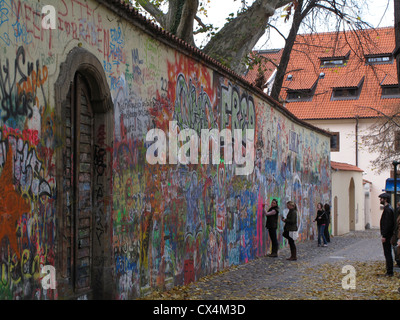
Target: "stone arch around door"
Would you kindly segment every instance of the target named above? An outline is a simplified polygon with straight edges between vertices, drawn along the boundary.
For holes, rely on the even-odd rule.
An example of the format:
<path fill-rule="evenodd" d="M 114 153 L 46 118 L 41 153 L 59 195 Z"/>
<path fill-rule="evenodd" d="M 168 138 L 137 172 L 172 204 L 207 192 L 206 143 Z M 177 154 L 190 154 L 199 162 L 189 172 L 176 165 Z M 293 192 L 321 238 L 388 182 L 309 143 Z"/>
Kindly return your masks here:
<path fill-rule="evenodd" d="M 111 299 L 113 294 L 112 275 L 112 260 L 111 215 L 112 209 L 111 188 L 112 156 L 110 152 L 113 140 L 113 110 L 110 92 L 102 66 L 98 59 L 88 51 L 82 48 L 77 47 L 70 51 L 65 62 L 61 64 L 59 76 L 55 84 L 55 103 L 57 136 L 62 142 L 56 153 L 57 187 L 57 286 L 59 298 L 68 299 L 82 298 L 95 299 Z"/>

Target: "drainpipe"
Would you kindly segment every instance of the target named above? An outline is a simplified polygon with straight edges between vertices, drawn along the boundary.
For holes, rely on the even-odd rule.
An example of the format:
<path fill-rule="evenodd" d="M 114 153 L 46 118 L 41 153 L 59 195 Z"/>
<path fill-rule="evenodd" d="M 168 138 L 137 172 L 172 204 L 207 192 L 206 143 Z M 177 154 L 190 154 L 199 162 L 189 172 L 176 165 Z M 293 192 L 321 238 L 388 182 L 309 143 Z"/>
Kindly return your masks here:
<path fill-rule="evenodd" d="M 355 135 L 355 144 L 356 142 L 355 148 L 355 150 L 356 164 L 355 164 L 358 168 L 358 135 L 359 121 L 359 117 L 357 114 L 356 118 Z"/>

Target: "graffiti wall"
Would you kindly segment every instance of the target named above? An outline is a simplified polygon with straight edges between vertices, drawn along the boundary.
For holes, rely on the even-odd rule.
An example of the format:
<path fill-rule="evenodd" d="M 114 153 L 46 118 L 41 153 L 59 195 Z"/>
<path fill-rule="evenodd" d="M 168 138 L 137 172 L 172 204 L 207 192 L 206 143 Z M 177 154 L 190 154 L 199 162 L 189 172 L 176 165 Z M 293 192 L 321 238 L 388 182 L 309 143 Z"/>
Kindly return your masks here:
<path fill-rule="evenodd" d="M 317 202 L 330 202 L 330 137 L 296 120 L 273 102 L 225 70 L 195 58 L 170 38 L 171 46 L 154 31 L 153 27 L 110 0 L 106 6 L 102 1 L 60 0 L 49 3 L 25 0 L 0 0 L 0 237 L 0 262 L 1 268 L 0 299 L 56 299 L 71 296 L 82 298 L 101 281 L 102 275 L 89 270 L 111 260 L 112 299 L 132 299 L 145 295 L 151 291 L 189 283 L 233 265 L 242 264 L 266 254 L 270 246 L 261 205 L 277 197 L 283 215 L 287 212 L 285 203 L 292 199 L 298 204 L 300 240 L 309 239 L 315 233 L 313 221 Z M 111 100 L 110 126 L 98 121 L 92 78 L 81 69 L 78 76 L 63 84 L 68 94 L 64 104 L 57 99 L 53 88 L 64 72 L 60 66 L 77 46 L 99 61 L 99 72 L 107 85 Z M 57 266 L 57 281 L 69 290 L 43 288 L 41 268 L 46 265 Z M 113 248 L 108 256 L 100 256 L 105 246 Z M 279 236 L 280 246 L 286 246 L 285 240 Z"/>

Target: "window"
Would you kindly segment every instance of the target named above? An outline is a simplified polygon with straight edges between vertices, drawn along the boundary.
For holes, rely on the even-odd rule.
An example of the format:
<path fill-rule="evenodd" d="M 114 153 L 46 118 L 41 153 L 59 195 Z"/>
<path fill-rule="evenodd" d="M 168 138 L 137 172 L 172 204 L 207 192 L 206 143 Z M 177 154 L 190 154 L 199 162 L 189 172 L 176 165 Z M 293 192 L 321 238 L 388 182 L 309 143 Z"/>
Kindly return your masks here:
<path fill-rule="evenodd" d="M 331 137 L 330 143 L 331 151 L 333 152 L 337 152 L 341 149 L 340 148 L 339 132 L 330 132 L 332 136 Z"/>
<path fill-rule="evenodd" d="M 380 56 L 366 56 L 366 60 L 367 64 L 380 64 L 391 63 L 393 62 L 393 58 L 392 55 L 382 55 Z"/>
<path fill-rule="evenodd" d="M 335 89 L 333 92 L 333 97 L 336 98 L 356 98 L 357 96 L 357 94 L 358 88 L 342 88 L 340 89 Z"/>
<path fill-rule="evenodd" d="M 362 78 L 358 86 L 354 86 L 344 87 L 333 88 L 333 90 L 331 100 L 355 100 L 359 98 L 362 88 L 364 80 L 364 78 Z"/>
<path fill-rule="evenodd" d="M 324 57 L 320 58 L 321 62 L 321 63 L 320 67 L 324 68 L 333 67 L 341 67 L 346 66 L 349 58 L 350 52 L 349 50 L 348 53 L 342 56 L 326 57 Z"/>
<path fill-rule="evenodd" d="M 389 85 L 385 86 L 382 86 L 382 93 L 381 97 L 382 99 L 395 98 L 399 98 L 400 96 L 400 89 L 398 85 Z"/>
<path fill-rule="evenodd" d="M 287 100 L 290 101 L 311 101 L 313 96 L 313 91 L 311 90 L 288 90 L 287 93 Z"/>
<path fill-rule="evenodd" d="M 312 101 L 315 91 L 317 83 L 317 81 L 315 81 L 313 85 L 310 87 L 302 84 L 295 89 L 293 88 L 287 88 L 287 96 L 286 100 L 289 102 L 302 101 Z"/>
<path fill-rule="evenodd" d="M 322 60 L 321 63 L 321 67 L 332 67 L 345 66 L 347 61 L 344 59 L 334 59 L 330 60 Z"/>

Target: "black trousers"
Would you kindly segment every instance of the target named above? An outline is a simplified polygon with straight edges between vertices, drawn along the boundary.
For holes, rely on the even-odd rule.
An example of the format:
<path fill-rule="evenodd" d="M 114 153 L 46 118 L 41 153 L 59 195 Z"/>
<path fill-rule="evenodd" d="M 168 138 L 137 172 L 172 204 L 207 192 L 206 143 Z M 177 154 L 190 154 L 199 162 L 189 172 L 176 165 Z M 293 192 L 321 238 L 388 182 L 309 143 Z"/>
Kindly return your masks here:
<path fill-rule="evenodd" d="M 327 241 L 328 242 L 330 242 L 329 226 L 329 221 L 325 226 L 324 232 L 325 238 Z"/>
<path fill-rule="evenodd" d="M 387 274 L 393 274 L 393 261 L 392 250 L 392 246 L 390 242 L 390 239 L 386 239 L 386 241 L 382 243 L 383 245 L 384 254 L 386 262 L 386 270 Z"/>
<path fill-rule="evenodd" d="M 268 230 L 269 236 L 271 240 L 271 246 L 272 244 L 271 252 L 273 253 L 277 253 L 279 245 L 278 243 L 277 236 L 277 229 L 275 228 L 269 228 Z"/>
<path fill-rule="evenodd" d="M 295 241 L 289 236 L 289 231 L 284 231 L 282 235 L 288 240 L 289 244 L 289 245 L 291 252 L 295 251 L 296 249 Z"/>

